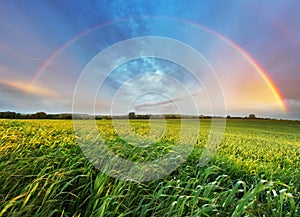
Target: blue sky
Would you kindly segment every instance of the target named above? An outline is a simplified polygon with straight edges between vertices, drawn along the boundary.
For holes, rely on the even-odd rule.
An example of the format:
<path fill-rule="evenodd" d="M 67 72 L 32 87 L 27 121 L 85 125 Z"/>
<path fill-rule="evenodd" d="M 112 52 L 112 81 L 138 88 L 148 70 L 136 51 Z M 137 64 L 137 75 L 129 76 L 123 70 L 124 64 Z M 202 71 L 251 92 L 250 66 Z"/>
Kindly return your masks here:
<path fill-rule="evenodd" d="M 20 112 L 34 112 L 42 110 L 48 112 L 72 112 L 72 103 L 75 86 L 88 63 L 104 49 L 123 40 L 148 35 L 172 38 L 190 45 L 203 55 L 215 69 L 224 92 L 227 113 L 233 115 L 246 115 L 251 111 L 263 116 L 290 118 L 300 118 L 300 90 L 298 86 L 300 79 L 299 67 L 300 47 L 300 15 L 298 11 L 300 4 L 296 1 L 102 1 L 0 1 L 0 8 L 0 110 L 10 110 Z M 171 75 L 194 95 L 196 101 L 201 101 L 200 112 L 209 114 L 209 110 L 204 104 L 215 97 L 215 93 L 205 93 L 211 96 L 201 96 L 204 87 L 197 88 L 194 80 L 184 68 L 175 64 L 167 64 L 163 61 L 150 59 L 150 65 L 141 65 L 143 61 L 127 63 L 113 72 L 104 85 L 102 92 L 98 94 L 99 108 L 103 107 L 103 112 L 108 112 L 111 107 L 111 100 L 123 84 L 134 85 L 137 90 L 146 78 L 155 77 L 161 75 Z M 289 109 L 286 115 L 278 108 L 262 79 L 240 55 L 240 53 L 216 36 L 220 34 L 234 43 L 244 51 L 264 69 L 282 94 L 283 100 Z M 137 100 L 143 104 L 164 105 L 163 112 L 173 112 L 172 108 L 161 102 L 172 101 L 181 101 L 184 112 L 188 109 L 187 102 L 178 98 L 188 98 L 172 90 L 171 85 L 169 90 L 162 90 L 156 96 L 146 93 Z M 130 90 L 123 89 L 123 98 L 127 99 L 117 106 L 128 109 Z M 168 76 L 162 76 L 161 80 L 149 84 L 149 90 L 163 84 Z M 195 27 L 196 23 L 218 34 L 210 34 L 201 27 Z M 40 75 L 32 82 L 38 71 L 42 71 Z M 142 112 L 152 112 L 151 107 Z M 141 73 L 145 73 L 145 77 L 138 77 Z M 45 64 L 50 57 L 51 61 Z M 84 108 L 84 99 L 81 103 Z M 87 32 L 79 37 L 82 32 Z M 136 64 L 136 69 L 131 68 Z M 143 71 L 137 71 L 143 67 Z"/>

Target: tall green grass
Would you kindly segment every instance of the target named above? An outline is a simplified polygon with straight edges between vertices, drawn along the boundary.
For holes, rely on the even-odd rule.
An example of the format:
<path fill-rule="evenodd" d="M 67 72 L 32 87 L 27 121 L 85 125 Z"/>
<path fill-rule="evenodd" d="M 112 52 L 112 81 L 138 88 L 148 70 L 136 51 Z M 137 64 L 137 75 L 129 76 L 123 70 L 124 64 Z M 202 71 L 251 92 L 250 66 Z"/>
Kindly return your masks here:
<path fill-rule="evenodd" d="M 31 120 L 18 121 L 10 120 L 0 120 L 0 216 L 300 216 L 299 159 L 299 134 L 300 124 L 295 122 L 252 122 L 235 120 L 228 122 L 223 142 L 214 158 L 204 167 L 199 167 L 199 157 L 207 139 L 210 127 L 209 119 L 201 122 L 200 133 L 197 144 L 186 162 L 164 179 L 140 183 L 136 182 L 128 182 L 112 178 L 97 170 L 83 155 L 74 135 L 71 121 Z M 148 147 L 146 153 L 139 147 L 126 147 L 126 144 L 118 143 L 122 147 L 114 149 L 114 144 L 121 141 L 111 129 L 111 121 L 98 121 L 99 129 L 106 135 L 108 146 L 124 157 L 146 160 L 165 154 L 163 151 L 155 153 L 156 148 L 168 150 L 169 143 L 165 142 L 152 147 Z M 143 126 L 147 123 L 134 121 L 135 126 Z M 170 126 L 179 125 L 178 121 L 171 121 Z M 264 159 L 265 154 L 270 157 Z"/>

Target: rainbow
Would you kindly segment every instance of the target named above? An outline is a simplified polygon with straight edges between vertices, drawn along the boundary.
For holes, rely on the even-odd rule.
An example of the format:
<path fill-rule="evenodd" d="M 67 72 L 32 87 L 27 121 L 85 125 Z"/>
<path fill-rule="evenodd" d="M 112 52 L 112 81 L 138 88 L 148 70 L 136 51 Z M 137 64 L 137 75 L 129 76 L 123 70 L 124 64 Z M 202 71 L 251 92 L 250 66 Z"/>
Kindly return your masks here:
<path fill-rule="evenodd" d="M 282 110 L 286 111 L 289 109 L 288 108 L 283 99 L 283 97 L 279 89 L 276 85 L 272 80 L 267 72 L 257 63 L 255 59 L 242 48 L 234 42 L 227 38 L 225 36 L 206 27 L 190 21 L 187 21 L 190 23 L 197 26 L 202 29 L 212 34 L 220 39 L 232 47 L 248 61 L 255 69 L 266 83 L 268 87 L 269 87 L 275 98 L 279 103 L 280 106 Z"/>
<path fill-rule="evenodd" d="M 272 80 L 268 74 L 255 60 L 255 59 L 242 48 L 234 42 L 229 39 L 223 35 L 195 22 L 183 20 L 177 18 L 166 18 L 168 19 L 176 20 L 182 22 L 189 23 L 198 27 L 206 31 L 220 39 L 232 47 L 248 61 L 255 69 L 266 83 L 267 85 L 278 102 L 282 110 L 287 111 L 288 109 L 283 99 L 283 97 L 279 89 L 276 85 Z M 105 23 L 99 24 L 88 29 L 80 33 L 70 40 L 64 44 L 47 59 L 35 73 L 27 91 L 28 93 L 33 88 L 34 84 L 38 78 L 52 61 L 66 48 L 76 41 L 82 37 L 95 30 L 104 26 L 115 23 L 117 21 L 111 21 Z M 119 21 L 125 21 L 128 19 L 123 19 Z M 165 19 L 166 17 L 160 17 Z"/>
<path fill-rule="evenodd" d="M 48 57 L 34 74 L 34 75 L 31 81 L 28 90 L 27 88 L 27 93 L 29 93 L 32 89 L 35 83 L 40 76 L 45 70 L 50 63 L 65 49 L 69 46 L 75 42 L 79 39 L 91 32 L 98 28 L 100 28 L 103 26 L 105 26 L 114 23 L 114 22 L 110 21 L 112 22 L 103 23 L 99 25 L 99 24 L 88 29 L 80 33 L 65 43 L 51 55 Z"/>

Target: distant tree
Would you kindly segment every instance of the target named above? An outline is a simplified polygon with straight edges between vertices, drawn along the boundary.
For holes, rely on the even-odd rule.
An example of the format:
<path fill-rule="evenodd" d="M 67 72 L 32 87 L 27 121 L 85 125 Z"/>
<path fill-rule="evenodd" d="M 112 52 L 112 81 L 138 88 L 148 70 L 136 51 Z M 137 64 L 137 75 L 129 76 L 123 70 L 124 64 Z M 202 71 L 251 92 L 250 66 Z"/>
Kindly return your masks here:
<path fill-rule="evenodd" d="M 129 119 L 135 119 L 136 117 L 135 112 L 130 112 L 128 115 Z"/>
<path fill-rule="evenodd" d="M 47 114 L 44 112 L 36 112 L 38 113 L 34 114 L 34 118 L 40 119 L 44 119 L 47 118 Z"/>
<path fill-rule="evenodd" d="M 98 115 L 96 115 L 95 118 L 97 120 L 102 120 L 103 117 Z"/>
<path fill-rule="evenodd" d="M 142 115 L 135 115 L 136 117 L 134 118 L 139 119 L 150 119 L 150 115 L 146 114 Z"/>
<path fill-rule="evenodd" d="M 251 114 L 247 117 L 250 119 L 255 119 L 256 118 L 255 114 Z"/>
<path fill-rule="evenodd" d="M 18 117 L 17 113 L 8 111 L 4 112 L 1 112 L 0 116 L 1 118 L 14 119 Z"/>
<path fill-rule="evenodd" d="M 70 114 L 59 114 L 58 117 L 58 119 L 72 119 L 72 115 Z"/>
<path fill-rule="evenodd" d="M 230 119 L 232 117 L 229 115 L 227 115 L 227 119 Z"/>

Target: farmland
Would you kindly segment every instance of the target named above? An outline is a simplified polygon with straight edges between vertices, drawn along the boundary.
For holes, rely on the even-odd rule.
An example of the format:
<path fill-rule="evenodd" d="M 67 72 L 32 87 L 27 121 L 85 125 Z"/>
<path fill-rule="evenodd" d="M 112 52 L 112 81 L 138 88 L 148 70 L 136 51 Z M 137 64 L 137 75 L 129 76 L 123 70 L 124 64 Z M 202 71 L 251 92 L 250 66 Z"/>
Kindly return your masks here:
<path fill-rule="evenodd" d="M 199 126 L 191 120 L 191 126 L 199 127 L 199 135 L 192 151 L 187 160 L 169 175 L 161 179 L 144 182 L 127 181 L 113 178 L 100 171 L 86 159 L 76 139 L 72 121 L 68 120 L 0 120 L 0 216 L 159 216 L 300 216 L 300 122 L 294 121 L 254 120 L 227 120 L 225 131 L 222 141 L 216 153 L 211 160 L 205 166 L 199 166 L 199 159 L 206 144 L 211 127 L 209 119 L 202 119 Z M 180 120 L 167 120 L 167 128 L 160 141 L 151 146 L 132 146 L 120 138 L 111 120 L 100 120 L 96 123 L 105 143 L 113 152 L 122 157 L 136 162 L 153 160 L 172 151 L 173 143 L 178 137 L 176 129 L 180 128 Z M 131 120 L 131 125 L 136 133 L 142 136 L 151 131 L 147 120 Z"/>

